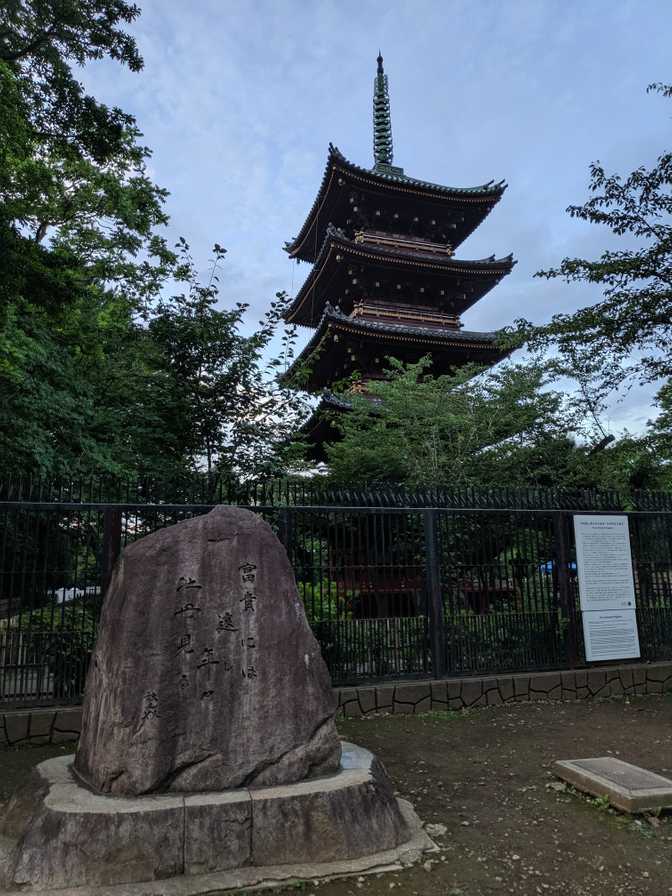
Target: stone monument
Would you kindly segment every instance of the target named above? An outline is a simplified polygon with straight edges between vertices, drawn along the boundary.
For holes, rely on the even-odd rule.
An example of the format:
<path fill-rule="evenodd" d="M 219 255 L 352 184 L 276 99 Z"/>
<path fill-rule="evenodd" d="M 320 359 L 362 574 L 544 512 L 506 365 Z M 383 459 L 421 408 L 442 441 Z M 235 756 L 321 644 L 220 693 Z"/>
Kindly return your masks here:
<path fill-rule="evenodd" d="M 336 706 L 327 670 L 305 616 L 286 553 L 268 524 L 247 510 L 219 506 L 211 512 L 151 534 L 126 548 L 117 564 L 104 603 L 98 639 L 88 674 L 80 740 L 75 760 L 64 756 L 41 763 L 26 786 L 12 800 L 0 824 L 0 888 L 25 892 L 64 888 L 90 894 L 107 885 L 125 884 L 124 893 L 151 893 L 147 882 L 162 881 L 157 893 L 194 893 L 290 878 L 345 873 L 412 860 L 431 846 L 410 805 L 396 799 L 384 768 L 369 752 L 339 741 L 334 722 Z"/>
<path fill-rule="evenodd" d="M 166 791 L 188 792 L 289 783 L 337 771 L 340 761 L 340 744 L 334 723 L 335 705 L 328 673 L 302 608 L 287 557 L 268 524 L 247 510 L 220 507 L 205 515 L 157 532 L 128 547 L 115 570 L 101 620 L 101 628 L 86 689 L 81 736 L 74 768 L 82 783 L 101 793 L 133 795 Z"/>

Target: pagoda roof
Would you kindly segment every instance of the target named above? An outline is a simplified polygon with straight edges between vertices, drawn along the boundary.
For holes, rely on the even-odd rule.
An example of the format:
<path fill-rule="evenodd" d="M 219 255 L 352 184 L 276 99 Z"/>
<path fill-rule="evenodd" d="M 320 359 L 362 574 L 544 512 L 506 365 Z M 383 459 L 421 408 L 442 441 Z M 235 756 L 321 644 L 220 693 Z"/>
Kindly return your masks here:
<path fill-rule="evenodd" d="M 352 402 L 346 399 L 343 395 L 339 395 L 329 390 L 325 390 L 322 394 L 319 406 L 315 409 L 315 413 L 322 410 L 329 411 L 346 412 L 352 410 Z"/>
<path fill-rule="evenodd" d="M 319 325 L 307 344 L 281 378 L 286 382 L 294 381 L 304 369 L 308 368 L 308 381 L 296 383 L 309 391 L 325 389 L 339 378 L 335 354 L 345 359 L 348 343 L 367 344 L 380 360 L 392 354 L 401 360 L 416 361 L 428 354 L 432 355 L 436 372 L 441 373 L 451 368 L 473 361 L 490 365 L 500 360 L 508 354 L 498 346 L 498 333 L 466 331 L 456 328 L 425 327 L 360 318 L 352 318 L 327 304 Z M 327 357 L 327 343 L 331 357 Z"/>
<path fill-rule="evenodd" d="M 333 422 L 333 417 L 337 414 L 346 413 L 352 409 L 352 403 L 341 396 L 327 390 L 321 396 L 319 403 L 310 416 L 300 428 L 299 432 L 307 443 L 307 453 L 309 458 L 317 462 L 324 462 L 327 458 L 323 443 L 338 441 L 342 435 Z"/>
<path fill-rule="evenodd" d="M 515 263 L 512 254 L 498 259 L 493 256 L 476 260 L 460 260 L 452 257 L 418 249 L 393 249 L 348 239 L 341 231 L 330 225 L 327 230 L 318 258 L 285 315 L 287 322 L 316 327 L 329 298 L 337 298 L 328 292 L 333 289 L 333 279 L 340 269 L 346 271 L 342 264 L 345 258 L 369 263 L 401 272 L 411 269 L 417 271 L 426 277 L 444 277 L 451 274 L 467 280 L 479 287 L 470 295 L 459 301 L 453 300 L 454 312 L 460 314 L 481 298 L 506 275 L 510 273 Z M 339 294 L 338 299 L 344 303 L 345 296 Z"/>
<path fill-rule="evenodd" d="M 317 254 L 317 246 L 322 240 L 321 234 L 332 219 L 334 210 L 344 182 L 371 188 L 405 200 L 411 195 L 416 199 L 425 199 L 435 202 L 453 204 L 457 207 L 471 206 L 477 208 L 477 214 L 455 235 L 454 246 L 463 241 L 478 225 L 500 199 L 506 187 L 505 181 L 491 181 L 478 186 L 463 188 L 446 186 L 410 177 L 392 165 L 376 164 L 373 169 L 364 168 L 349 161 L 333 144 L 329 144 L 327 163 L 319 190 L 312 207 L 298 235 L 284 245 L 290 256 L 313 262 Z"/>

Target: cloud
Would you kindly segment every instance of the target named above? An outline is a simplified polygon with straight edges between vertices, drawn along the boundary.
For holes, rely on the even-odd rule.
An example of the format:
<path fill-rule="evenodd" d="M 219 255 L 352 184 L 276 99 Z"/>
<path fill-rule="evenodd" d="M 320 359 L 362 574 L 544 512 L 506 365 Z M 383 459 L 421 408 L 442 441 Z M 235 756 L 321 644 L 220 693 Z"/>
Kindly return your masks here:
<path fill-rule="evenodd" d="M 146 65 L 136 76 L 107 61 L 86 68 L 84 82 L 99 97 L 134 113 L 154 154 L 151 164 L 156 181 L 170 189 L 171 236 L 186 235 L 200 267 L 206 267 L 210 247 L 216 240 L 229 249 L 222 279 L 224 301 L 249 300 L 252 318 L 260 315 L 276 290 L 298 287 L 309 271 L 305 264 L 295 270 L 281 246 L 299 230 L 321 181 L 329 140 L 358 164 L 371 164 L 371 96 L 377 50 L 382 48 L 390 84 L 396 162 L 413 176 L 459 186 L 505 177 L 510 185 L 500 204 L 459 251 L 464 258 L 513 252 L 520 261 L 512 274 L 469 313 L 467 325 L 491 329 L 522 315 L 538 322 L 593 300 L 589 289 L 532 279 L 535 271 L 558 263 L 566 255 L 596 255 L 606 244 L 605 233 L 567 217 L 565 207 L 586 197 L 589 161 L 599 158 L 610 168 L 626 170 L 653 159 L 667 144 L 670 106 L 644 92 L 647 83 L 668 77 L 672 22 L 667 1 L 643 3 L 602 0 L 548 4 L 525 0 L 507 3 L 410 1 L 385 3 L 318 0 L 198 0 L 150 0 L 134 30 Z M 649 395 L 645 412 L 628 405 L 639 420 L 649 414 Z"/>

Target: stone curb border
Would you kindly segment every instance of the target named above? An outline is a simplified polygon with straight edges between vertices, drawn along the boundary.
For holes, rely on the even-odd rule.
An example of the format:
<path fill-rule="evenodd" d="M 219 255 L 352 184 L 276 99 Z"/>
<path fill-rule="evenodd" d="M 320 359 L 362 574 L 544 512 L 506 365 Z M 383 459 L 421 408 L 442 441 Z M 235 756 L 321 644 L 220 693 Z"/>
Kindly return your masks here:
<path fill-rule="evenodd" d="M 394 849 L 356 859 L 318 863 L 291 864 L 259 867 L 249 867 L 201 875 L 181 876 L 160 880 L 103 886 L 67 888 L 54 891 L 32 891 L 38 895 L 56 893 L 60 896 L 195 896 L 227 890 L 272 889 L 306 880 L 318 880 L 322 882 L 345 877 L 400 871 L 420 861 L 424 854 L 437 852 L 438 848 L 426 833 L 411 804 L 403 799 L 398 799 L 400 811 L 411 833 L 410 840 Z M 3 891 L 3 896 L 24 896 L 31 891 L 21 890 Z"/>
<path fill-rule="evenodd" d="M 68 706 L 28 709 L 10 710 L 0 714 L 0 747 L 24 745 L 48 745 L 76 741 L 80 735 L 82 710 L 81 706 Z"/>
<path fill-rule="evenodd" d="M 0 893 L 13 890 L 34 893 L 87 890 L 178 878 L 191 890 L 190 878 L 227 872 L 264 880 L 267 869 L 285 864 L 313 866 L 317 876 L 323 864 L 363 862 L 378 865 L 381 853 L 400 859 L 418 839 L 422 826 L 410 804 L 401 805 L 381 764 L 369 750 L 343 741 L 341 763 L 338 772 L 286 785 L 192 793 L 174 792 L 136 796 L 113 796 L 93 792 L 80 785 L 73 774 L 71 754 L 53 757 L 38 764 L 26 787 L 11 800 L 4 815 L 0 843 Z M 426 833 L 421 851 L 435 847 Z"/>
<path fill-rule="evenodd" d="M 499 675 L 458 679 L 411 681 L 335 689 L 341 718 L 356 718 L 379 712 L 412 714 L 436 710 L 456 710 L 538 700 L 569 701 L 630 695 L 647 695 L 672 693 L 672 662 L 647 664 L 635 664 L 553 672 Z M 81 706 L 71 706 L 7 711 L 0 714 L 0 747 L 29 744 L 42 745 L 75 741 L 79 735 L 81 723 Z"/>
<path fill-rule="evenodd" d="M 420 713 L 435 710 L 459 710 L 517 702 L 542 701 L 569 701 L 630 695 L 646 695 L 672 692 L 672 662 L 526 674 L 504 675 L 436 681 L 409 682 L 354 688 L 339 689 L 339 716 L 343 718 L 362 717 L 375 712 L 404 713 Z"/>

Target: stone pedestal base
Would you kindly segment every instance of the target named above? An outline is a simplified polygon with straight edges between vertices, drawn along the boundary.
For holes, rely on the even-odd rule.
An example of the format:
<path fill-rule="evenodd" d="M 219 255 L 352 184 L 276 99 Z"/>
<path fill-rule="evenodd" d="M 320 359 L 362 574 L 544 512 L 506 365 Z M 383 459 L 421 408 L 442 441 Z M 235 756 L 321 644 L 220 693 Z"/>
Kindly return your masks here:
<path fill-rule="evenodd" d="M 97 795 L 81 787 L 72 776 L 70 756 L 49 760 L 36 767 L 31 782 L 12 799 L 0 827 L 0 888 L 21 893 L 58 889 L 82 896 L 109 888 L 110 894 L 158 893 L 178 896 L 295 878 L 328 877 L 411 862 L 433 847 L 409 804 L 396 800 L 384 768 L 369 751 L 344 743 L 341 770 L 333 776 L 285 786 L 198 794 L 146 796 L 132 799 Z M 146 883 L 161 881 L 155 890 Z"/>

